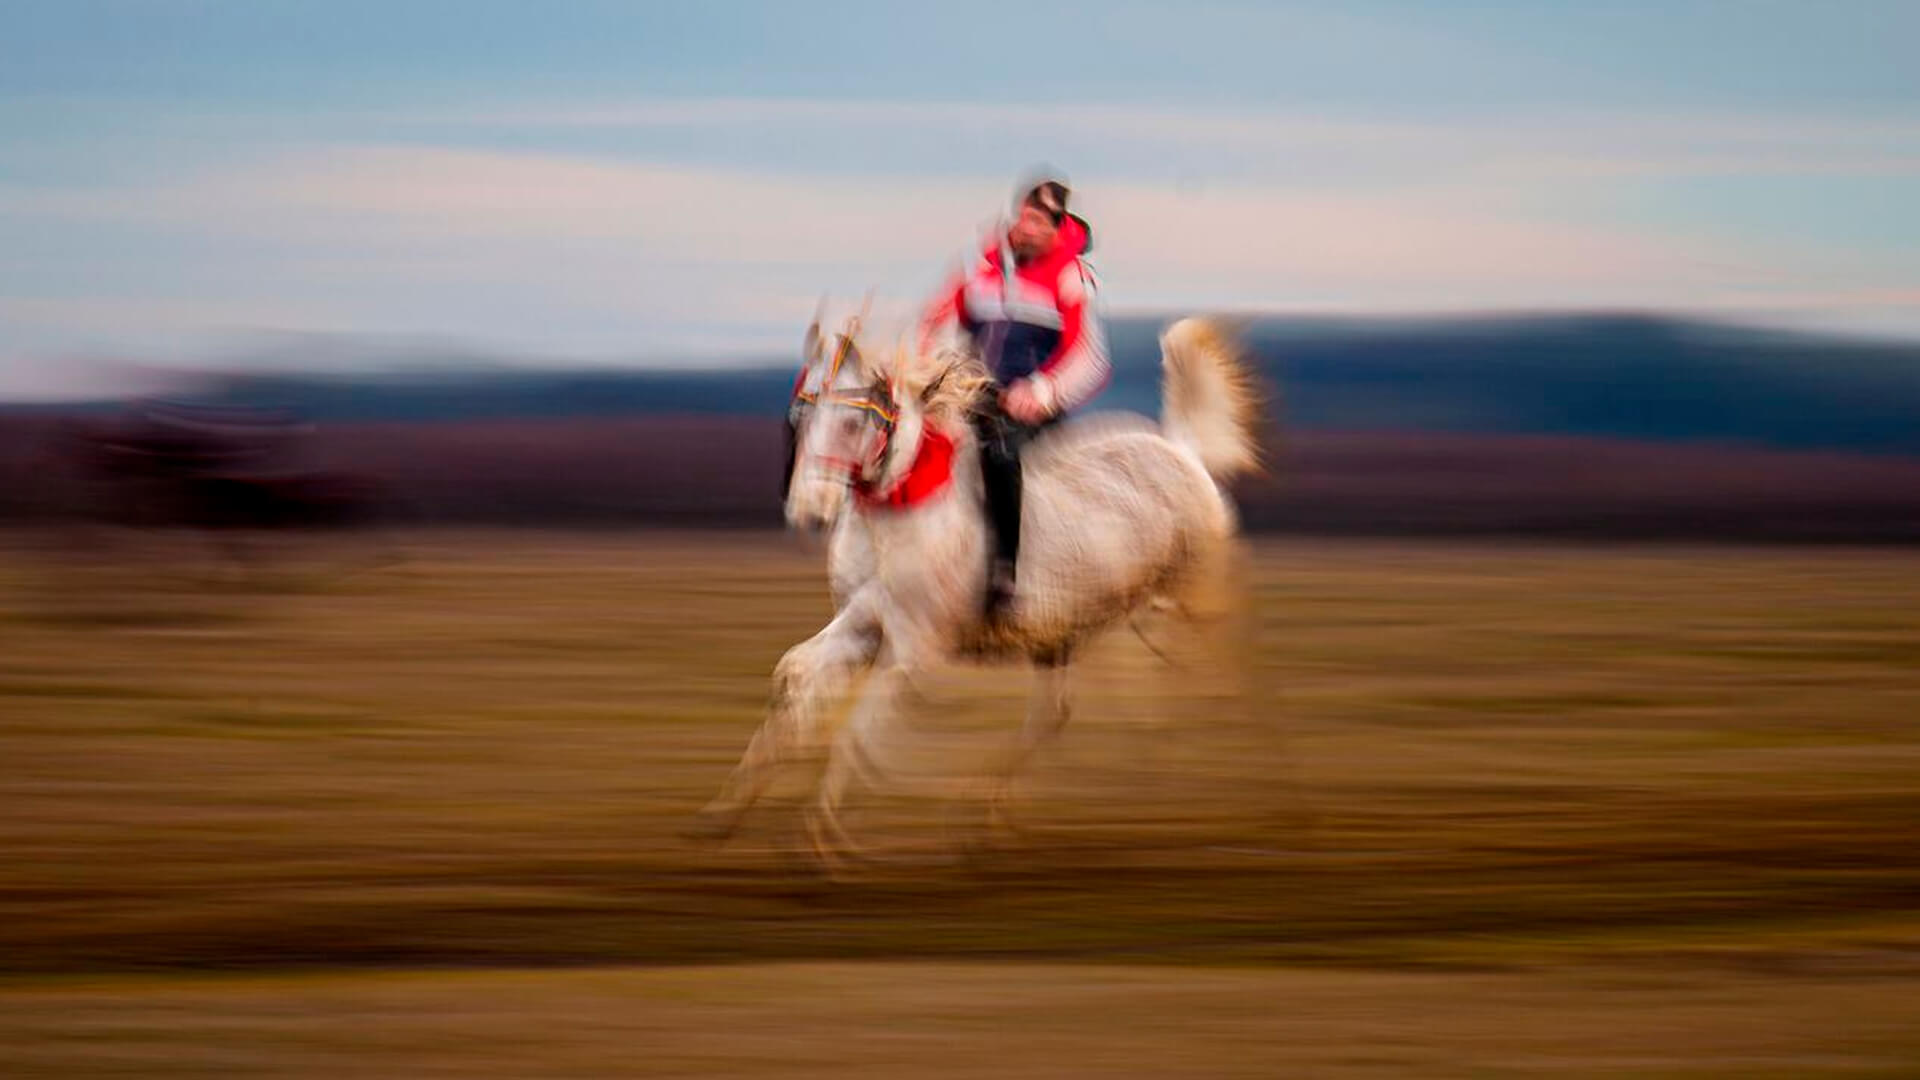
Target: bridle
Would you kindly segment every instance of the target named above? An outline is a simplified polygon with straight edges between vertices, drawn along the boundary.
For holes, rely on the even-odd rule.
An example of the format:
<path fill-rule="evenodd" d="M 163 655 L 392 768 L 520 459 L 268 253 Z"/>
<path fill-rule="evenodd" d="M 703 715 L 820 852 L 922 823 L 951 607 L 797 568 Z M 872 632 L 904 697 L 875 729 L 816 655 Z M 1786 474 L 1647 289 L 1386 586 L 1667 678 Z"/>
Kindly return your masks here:
<path fill-rule="evenodd" d="M 843 366 L 854 350 L 855 327 L 849 327 L 848 331 L 837 335 L 838 341 L 827 369 L 814 390 L 807 389 L 809 380 L 805 379 L 796 388 L 791 408 L 797 424 L 804 411 L 818 406 L 829 405 L 856 409 L 867 413 L 875 419 L 883 435 L 866 461 L 820 455 L 814 460 L 817 466 L 832 472 L 843 473 L 850 480 L 870 480 L 884 458 L 899 420 L 899 410 L 891 386 L 878 379 L 870 386 L 857 390 L 835 390 Z"/>

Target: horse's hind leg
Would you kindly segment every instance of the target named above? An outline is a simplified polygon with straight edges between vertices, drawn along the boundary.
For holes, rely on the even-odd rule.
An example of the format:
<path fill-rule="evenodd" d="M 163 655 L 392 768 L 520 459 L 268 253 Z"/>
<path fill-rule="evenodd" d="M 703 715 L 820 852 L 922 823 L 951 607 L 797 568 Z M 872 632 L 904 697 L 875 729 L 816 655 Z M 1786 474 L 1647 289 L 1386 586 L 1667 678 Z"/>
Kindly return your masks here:
<path fill-rule="evenodd" d="M 1010 830 L 1013 826 L 1009 810 L 1013 782 L 1039 749 L 1056 739 L 1071 716 L 1068 660 L 1064 657 L 1050 657 L 1037 662 L 1026 718 L 1019 735 L 1001 757 L 988 779 L 987 823 L 991 828 Z"/>
<path fill-rule="evenodd" d="M 1240 539 L 1226 536 L 1210 548 L 1196 582 L 1187 599 L 1183 614 L 1199 630 L 1199 643 L 1216 668 L 1214 693 L 1226 699 L 1221 704 L 1226 715 L 1243 720 L 1255 706 L 1249 683 L 1258 667 L 1255 652 L 1258 630 L 1257 614 L 1251 593 L 1250 553 Z"/>
<path fill-rule="evenodd" d="M 851 602 L 831 623 L 813 637 L 788 650 L 775 669 L 770 711 L 719 794 L 699 812 L 689 832 L 700 837 L 723 839 L 730 835 L 782 766 L 817 748 L 823 715 L 828 706 L 860 670 L 871 664 L 880 646 L 879 624 L 870 618 L 865 604 Z"/>
<path fill-rule="evenodd" d="M 1185 697 L 1201 686 L 1237 701 L 1245 696 L 1240 685 L 1251 668 L 1252 609 L 1247 592 L 1246 551 L 1234 537 L 1208 539 L 1195 553 L 1192 562 L 1169 589 L 1129 615 L 1129 625 L 1144 646 L 1177 675 L 1178 692 Z"/>

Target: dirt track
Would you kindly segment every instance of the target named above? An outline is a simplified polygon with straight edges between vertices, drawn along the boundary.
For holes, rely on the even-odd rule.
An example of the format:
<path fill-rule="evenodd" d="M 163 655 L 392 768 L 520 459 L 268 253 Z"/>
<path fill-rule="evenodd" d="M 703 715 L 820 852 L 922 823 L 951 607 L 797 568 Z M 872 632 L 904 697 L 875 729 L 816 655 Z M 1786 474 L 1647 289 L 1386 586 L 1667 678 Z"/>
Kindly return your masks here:
<path fill-rule="evenodd" d="M 1912 980 L 1614 967 L 1498 973 L 1458 973 L 882 962 L 540 972 L 473 972 L 111 981 L 97 986 L 0 995 L 0 1030 L 9 1031 L 10 1075 L 401 1076 L 1191 1077 L 1214 1076 L 1881 1076 L 1910 1075 L 1916 1061 Z"/>
<path fill-rule="evenodd" d="M 1193 685 L 1118 638 L 1089 660 L 1077 722 L 1027 785 L 1027 834 L 962 864 L 837 885 L 807 874 L 781 854 L 791 819 L 776 805 L 727 851 L 691 848 L 674 831 L 719 779 L 756 723 L 772 661 L 825 615 L 816 557 L 773 537 L 591 537 L 523 535 L 416 536 L 405 567 L 347 578 L 305 575 L 297 558 L 262 586 L 209 588 L 192 573 L 8 562 L 0 687 L 0 1062 L 57 1074 L 381 1074 L 836 1073 L 974 1075 L 993 1063 L 1036 1075 L 1270 1075 L 1284 1062 L 1326 1073 L 1906 1074 L 1920 1062 L 1920 728 L 1920 555 L 1892 552 L 1271 543 L 1255 560 L 1250 708 L 1209 678 Z M 959 672 L 938 680 L 918 721 L 929 775 L 960 775 L 996 745 L 1022 695 L 1007 678 Z M 970 820 L 938 799 L 875 799 L 860 824 L 894 851 L 935 851 Z M 592 966 L 591 971 L 401 973 L 444 966 Z"/>

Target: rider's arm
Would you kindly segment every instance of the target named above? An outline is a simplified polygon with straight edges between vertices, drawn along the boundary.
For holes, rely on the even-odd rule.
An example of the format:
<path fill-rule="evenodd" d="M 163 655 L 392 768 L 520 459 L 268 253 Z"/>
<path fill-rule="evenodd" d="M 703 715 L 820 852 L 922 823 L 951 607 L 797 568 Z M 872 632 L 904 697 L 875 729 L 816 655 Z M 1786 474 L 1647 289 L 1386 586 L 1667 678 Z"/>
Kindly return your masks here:
<path fill-rule="evenodd" d="M 956 271 L 937 293 L 922 317 L 919 342 L 922 353 L 928 351 L 937 337 L 955 324 L 963 331 L 972 330 L 965 311 L 964 292 L 967 278 L 964 272 Z"/>
<path fill-rule="evenodd" d="M 1058 289 L 1060 314 L 1062 318 L 1061 336 L 1056 348 L 1033 377 L 1034 391 L 1047 411 L 1058 413 L 1078 407 L 1101 390 L 1109 379 L 1110 365 L 1104 333 L 1095 304 L 1091 276 L 1079 260 L 1074 260 L 1063 270 Z"/>

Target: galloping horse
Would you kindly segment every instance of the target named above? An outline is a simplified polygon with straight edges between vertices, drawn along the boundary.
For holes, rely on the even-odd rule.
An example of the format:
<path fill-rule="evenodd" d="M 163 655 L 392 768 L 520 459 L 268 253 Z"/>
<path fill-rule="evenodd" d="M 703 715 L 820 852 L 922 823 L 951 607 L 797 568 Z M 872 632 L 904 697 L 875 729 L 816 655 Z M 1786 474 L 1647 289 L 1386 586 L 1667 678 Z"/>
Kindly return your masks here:
<path fill-rule="evenodd" d="M 700 832 L 729 836 L 779 768 L 826 743 L 828 707 L 863 669 L 872 672 L 848 720 L 827 746 L 825 768 L 805 818 L 816 854 L 831 867 L 856 849 L 838 818 L 838 809 L 896 718 L 899 696 L 918 672 L 952 659 L 1031 663 L 1035 670 L 1032 703 L 1024 728 L 994 776 L 996 813 L 1018 768 L 1068 719 L 1068 665 L 1083 642 L 1148 605 L 1198 617 L 1230 561 L 1238 522 L 1220 483 L 1256 463 L 1254 385 L 1226 332 L 1207 320 L 1186 318 L 1161 336 L 1164 422 L 1100 417 L 1061 424 L 1027 451 L 1019 590 L 1008 608 L 989 621 L 981 606 L 989 540 L 969 411 L 994 387 L 976 359 L 957 352 L 877 358 L 861 349 L 855 320 L 828 351 L 815 322 L 794 404 L 796 446 L 784 513 L 793 528 L 831 528 L 829 572 L 837 613 L 825 628 L 787 652 L 775 669 L 770 712 L 718 796 L 700 812 Z"/>

